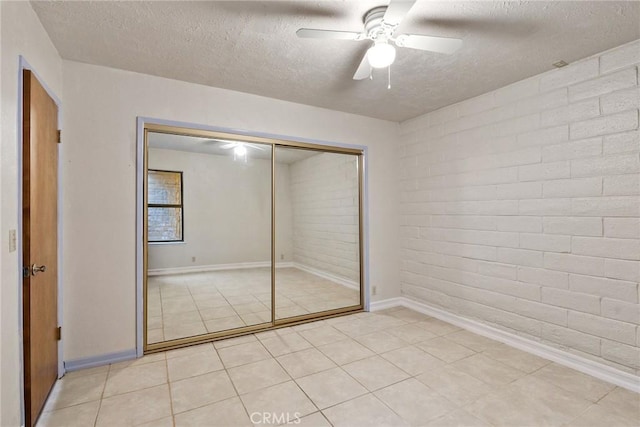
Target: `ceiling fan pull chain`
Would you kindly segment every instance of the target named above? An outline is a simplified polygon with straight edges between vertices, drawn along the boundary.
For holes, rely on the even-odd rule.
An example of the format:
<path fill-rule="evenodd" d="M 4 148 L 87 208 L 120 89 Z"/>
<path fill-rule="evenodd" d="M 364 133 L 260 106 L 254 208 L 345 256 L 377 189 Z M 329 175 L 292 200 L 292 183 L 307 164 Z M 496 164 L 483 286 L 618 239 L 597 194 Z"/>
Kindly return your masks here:
<path fill-rule="evenodd" d="M 391 71 L 391 67 L 389 64 L 388 71 L 388 85 L 387 89 L 391 89 L 391 74 L 390 69 Z"/>

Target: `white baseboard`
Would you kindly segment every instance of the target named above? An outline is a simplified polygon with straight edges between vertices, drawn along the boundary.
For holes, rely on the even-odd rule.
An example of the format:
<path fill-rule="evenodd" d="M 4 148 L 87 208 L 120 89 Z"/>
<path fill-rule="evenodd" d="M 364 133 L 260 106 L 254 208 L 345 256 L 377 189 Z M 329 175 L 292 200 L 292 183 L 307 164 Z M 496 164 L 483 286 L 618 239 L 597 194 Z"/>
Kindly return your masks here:
<path fill-rule="evenodd" d="M 216 271 L 224 270 L 245 269 L 268 267 L 272 266 L 270 261 L 263 261 L 261 262 L 254 262 L 238 263 L 224 264 L 206 265 L 187 267 L 166 268 L 158 269 L 151 269 L 147 272 L 149 276 L 157 276 L 181 274 Z M 281 262 L 276 264 L 276 268 L 284 268 L 293 266 L 293 262 Z"/>
<path fill-rule="evenodd" d="M 370 304 L 369 311 L 378 311 L 386 309 L 400 306 L 404 306 L 403 301 L 404 297 L 395 297 L 387 299 L 376 301 L 371 301 Z"/>
<path fill-rule="evenodd" d="M 358 292 L 360 288 L 359 283 L 318 269 L 299 263 L 293 262 L 291 266 L 323 278 L 331 281 L 351 289 L 358 290 Z"/>
<path fill-rule="evenodd" d="M 78 370 L 101 366 L 133 359 L 137 358 L 137 353 L 136 349 L 121 351 L 123 352 L 112 353 L 84 358 L 66 361 L 64 363 L 65 372 L 70 372 Z"/>
<path fill-rule="evenodd" d="M 490 338 L 519 349 L 584 373 L 640 394 L 640 377 L 614 368 L 610 366 L 561 350 L 539 342 L 535 341 L 498 329 L 475 320 L 463 317 L 406 297 L 398 297 L 371 303 L 370 311 L 377 311 L 398 306 L 402 306 L 444 321 L 477 334 Z"/>

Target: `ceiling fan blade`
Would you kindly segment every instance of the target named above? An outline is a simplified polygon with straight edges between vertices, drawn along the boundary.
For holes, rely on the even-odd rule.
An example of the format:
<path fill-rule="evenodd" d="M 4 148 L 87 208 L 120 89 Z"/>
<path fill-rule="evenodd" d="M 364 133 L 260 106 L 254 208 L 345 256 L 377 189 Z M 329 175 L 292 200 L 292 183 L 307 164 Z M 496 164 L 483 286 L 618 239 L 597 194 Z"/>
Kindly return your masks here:
<path fill-rule="evenodd" d="M 361 33 L 344 31 L 325 30 L 319 29 L 312 29 L 302 28 L 298 29 L 296 33 L 298 37 L 303 38 L 333 39 L 352 40 L 360 40 L 362 37 Z"/>
<path fill-rule="evenodd" d="M 416 2 L 416 0 L 391 0 L 391 1 L 383 17 L 383 21 L 388 24 L 393 25 L 398 25 Z"/>
<path fill-rule="evenodd" d="M 458 50 L 462 44 L 462 39 L 439 37 L 422 35 L 406 34 L 396 37 L 396 44 L 400 47 L 405 47 L 422 50 L 446 54 L 451 54 Z"/>
<path fill-rule="evenodd" d="M 371 76 L 372 68 L 367 58 L 368 54 L 368 51 L 366 52 L 360 64 L 353 77 L 354 80 L 362 80 L 367 78 Z"/>

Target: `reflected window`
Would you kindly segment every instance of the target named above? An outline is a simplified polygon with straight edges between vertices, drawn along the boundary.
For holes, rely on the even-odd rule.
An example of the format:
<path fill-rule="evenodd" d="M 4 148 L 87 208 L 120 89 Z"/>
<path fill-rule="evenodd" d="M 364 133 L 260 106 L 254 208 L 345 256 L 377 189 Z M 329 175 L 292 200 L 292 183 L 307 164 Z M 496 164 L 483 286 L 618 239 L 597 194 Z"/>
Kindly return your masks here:
<path fill-rule="evenodd" d="M 150 243 L 167 242 L 183 242 L 183 202 L 182 179 L 182 172 L 172 171 L 153 170 L 148 169 L 148 240 Z"/>

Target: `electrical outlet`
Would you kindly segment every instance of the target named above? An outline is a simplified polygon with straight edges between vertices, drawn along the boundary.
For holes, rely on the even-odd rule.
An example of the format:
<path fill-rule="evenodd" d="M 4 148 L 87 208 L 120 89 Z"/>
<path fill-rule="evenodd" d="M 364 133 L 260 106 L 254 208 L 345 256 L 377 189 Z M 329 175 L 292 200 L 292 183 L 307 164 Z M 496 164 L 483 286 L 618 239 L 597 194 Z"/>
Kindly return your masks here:
<path fill-rule="evenodd" d="M 374 286 L 372 288 L 372 295 L 376 295 L 377 293 L 377 288 L 378 287 Z"/>
<path fill-rule="evenodd" d="M 196 257 L 194 257 L 196 256 L 192 257 L 192 262 L 196 262 Z"/>
<path fill-rule="evenodd" d="M 13 252 L 16 251 L 17 243 L 16 231 L 15 229 L 11 229 L 10 231 L 9 229 L 9 252 Z"/>

